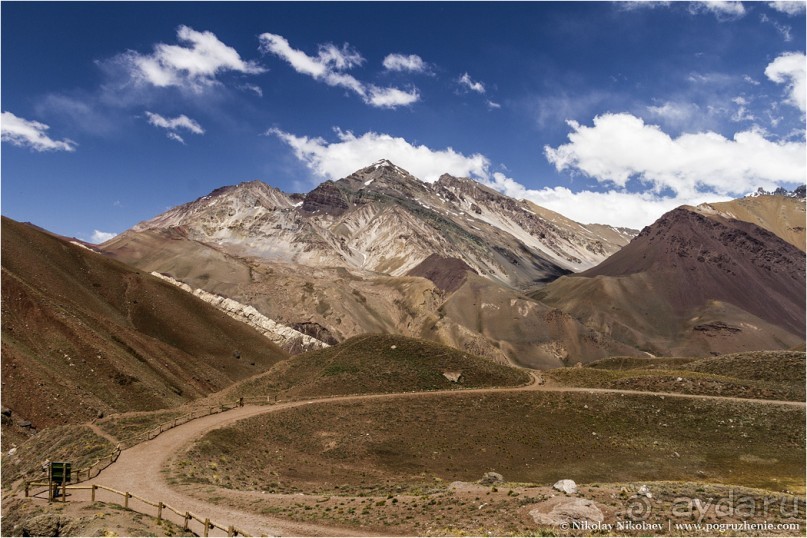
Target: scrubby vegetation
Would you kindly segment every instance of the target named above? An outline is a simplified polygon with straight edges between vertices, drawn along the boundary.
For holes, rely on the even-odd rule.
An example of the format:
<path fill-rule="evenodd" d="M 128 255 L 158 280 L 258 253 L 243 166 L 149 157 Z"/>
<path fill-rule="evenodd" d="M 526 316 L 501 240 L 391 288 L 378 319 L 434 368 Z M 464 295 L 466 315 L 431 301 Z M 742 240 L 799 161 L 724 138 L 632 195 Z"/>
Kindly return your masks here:
<path fill-rule="evenodd" d="M 572 368 L 551 370 L 545 374 L 547 378 L 568 386 L 697 394 L 746 398 L 801 401 L 805 400 L 805 352 L 766 352 L 741 353 L 705 358 L 650 358 L 618 357 L 601 360 L 582 368 Z"/>
<path fill-rule="evenodd" d="M 277 364 L 266 373 L 241 383 L 222 393 L 222 399 L 229 400 L 242 396 L 249 397 L 273 396 L 285 400 L 289 399 L 336 395 L 403 392 L 521 385 L 529 382 L 530 378 L 526 371 L 499 364 L 434 342 L 391 335 L 366 335 L 349 339 L 336 346 L 296 356 Z M 452 372 L 462 374 L 457 382 L 449 380 L 444 374 Z"/>
<path fill-rule="evenodd" d="M 133 445 L 142 440 L 142 436 L 147 432 L 178 417 L 185 415 L 192 410 L 188 405 L 174 409 L 123 415 L 112 415 L 98 422 L 98 426 L 104 431 L 122 442 L 124 447 Z"/>
<path fill-rule="evenodd" d="M 44 477 L 42 466 L 45 459 L 71 462 L 73 471 L 93 465 L 99 458 L 108 457 L 116 447 L 111 442 L 99 436 L 87 426 L 63 426 L 44 430 L 19 446 L 13 455 L 4 455 L 2 459 L 2 483 L 5 488 L 22 478 L 30 480 Z"/>
<path fill-rule="evenodd" d="M 376 495 L 386 492 L 420 493 L 455 480 L 474 481 L 490 470 L 503 474 L 508 481 L 548 484 L 565 477 L 584 483 L 653 480 L 689 480 L 798 491 L 804 490 L 805 409 L 793 406 L 635 395 L 537 392 L 524 391 L 481 394 L 449 394 L 308 405 L 255 418 L 209 433 L 175 464 L 176 478 L 182 481 L 212 483 L 235 489 L 328 494 L 344 493 Z"/>

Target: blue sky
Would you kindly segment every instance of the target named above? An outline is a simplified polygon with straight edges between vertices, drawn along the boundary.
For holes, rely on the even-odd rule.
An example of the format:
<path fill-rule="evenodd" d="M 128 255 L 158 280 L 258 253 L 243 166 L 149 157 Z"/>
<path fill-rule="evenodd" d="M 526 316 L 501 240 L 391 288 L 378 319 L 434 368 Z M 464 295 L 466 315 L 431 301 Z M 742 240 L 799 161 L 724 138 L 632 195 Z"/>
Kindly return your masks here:
<path fill-rule="evenodd" d="M 223 185 L 258 179 L 289 192 L 307 191 L 325 179 L 336 179 L 385 156 L 428 182 L 445 172 L 473 177 L 507 194 L 529 199 L 582 221 L 642 227 L 676 205 L 726 199 L 763 187 L 793 187 L 805 180 L 805 11 L 803 2 L 721 2 L 345 3 L 217 2 L 136 3 L 4 2 L 2 8 L 2 213 L 62 234 L 96 241 Z"/>

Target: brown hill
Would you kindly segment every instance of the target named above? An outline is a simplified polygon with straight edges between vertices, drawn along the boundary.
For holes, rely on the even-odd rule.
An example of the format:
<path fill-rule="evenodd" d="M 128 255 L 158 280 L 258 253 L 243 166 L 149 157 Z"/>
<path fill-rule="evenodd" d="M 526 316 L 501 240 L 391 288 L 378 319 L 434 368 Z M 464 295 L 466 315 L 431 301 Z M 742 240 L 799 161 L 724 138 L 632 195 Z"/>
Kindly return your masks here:
<path fill-rule="evenodd" d="M 305 353 L 279 363 L 263 374 L 238 383 L 220 395 L 222 401 L 231 401 L 239 396 L 290 399 L 356 394 L 407 392 L 526 385 L 531 378 L 524 370 L 501 364 L 433 342 L 394 335 L 362 335 L 347 340 L 333 347 Z"/>
<path fill-rule="evenodd" d="M 770 194 L 755 196 L 750 196 L 726 202 L 702 204 L 692 209 L 708 216 L 717 215 L 752 223 L 764 228 L 800 249 L 804 252 L 807 239 L 805 232 L 805 198 Z"/>
<path fill-rule="evenodd" d="M 679 208 L 666 214 L 651 226 L 644 229 L 630 244 L 598 266 L 576 276 L 562 278 L 534 294 L 538 299 L 572 314 L 589 326 L 654 354 L 748 351 L 758 349 L 789 349 L 803 341 L 805 321 L 805 253 L 768 231 L 750 223 L 714 215 L 707 216 L 686 208 Z"/>
<path fill-rule="evenodd" d="M 216 391 L 236 381 L 266 370 L 287 355 L 261 335 L 182 290 L 80 245 L 3 217 L 2 222 L 2 404 L 11 410 L 14 422 L 27 421 L 37 428 L 88 420 L 100 413 L 167 408 Z"/>
<path fill-rule="evenodd" d="M 126 232 L 103 246 L 110 255 L 144 270 L 165 273 L 190 285 L 249 304 L 271 319 L 292 327 L 304 325 L 315 327 L 338 341 L 368 333 L 395 334 L 434 341 L 501 362 L 511 362 L 530 367 L 558 367 L 567 363 L 586 362 L 615 354 L 639 354 L 637 350 L 584 326 L 570 316 L 535 301 L 517 291 L 476 274 L 460 261 L 432 256 L 419 266 L 413 275 L 395 277 L 349 268 L 319 268 L 227 255 L 217 246 L 188 239 L 177 231 L 148 230 L 144 232 Z"/>
<path fill-rule="evenodd" d="M 465 282 L 468 271 L 477 274 L 471 267 L 461 260 L 454 258 L 445 258 L 436 254 L 432 254 L 422 262 L 406 274 L 409 276 L 418 276 L 426 278 L 430 280 L 440 289 L 446 292 L 452 292 L 457 290 Z"/>

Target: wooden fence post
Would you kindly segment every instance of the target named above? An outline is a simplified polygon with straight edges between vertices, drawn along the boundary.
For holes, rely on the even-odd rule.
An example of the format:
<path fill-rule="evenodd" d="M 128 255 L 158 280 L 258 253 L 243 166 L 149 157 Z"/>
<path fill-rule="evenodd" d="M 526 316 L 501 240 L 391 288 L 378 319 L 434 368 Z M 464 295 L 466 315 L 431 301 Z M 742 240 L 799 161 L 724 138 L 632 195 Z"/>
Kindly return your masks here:
<path fill-rule="evenodd" d="M 209 534 L 210 520 L 209 518 L 205 518 L 204 525 L 204 529 L 203 536 L 208 538 Z"/>
<path fill-rule="evenodd" d="M 184 531 L 188 531 L 189 530 L 189 526 L 190 513 L 188 512 L 186 512 L 184 518 L 183 529 Z"/>
<path fill-rule="evenodd" d="M 93 504 L 96 500 L 96 491 L 97 487 L 96 485 L 92 485 L 91 496 L 91 502 L 93 502 Z"/>
<path fill-rule="evenodd" d="M 125 492 L 124 495 L 124 508 L 127 509 L 129 508 L 129 504 L 128 500 L 130 495 L 129 492 Z"/>
<path fill-rule="evenodd" d="M 229 526 L 227 531 L 228 533 L 228 537 L 232 537 L 236 534 L 234 532 L 234 528 L 231 524 L 231 526 Z"/>
<path fill-rule="evenodd" d="M 65 503 L 66 501 L 66 486 L 67 482 L 66 481 L 66 477 L 63 477 L 62 484 L 61 483 L 62 491 L 62 502 Z"/>
<path fill-rule="evenodd" d="M 160 523 L 162 519 L 162 514 L 163 506 L 164 506 L 162 502 L 158 502 L 158 504 L 157 509 L 158 507 L 157 515 L 157 519 L 158 523 Z"/>
<path fill-rule="evenodd" d="M 25 484 L 25 496 L 26 498 L 29 497 L 29 486 L 30 486 L 29 482 L 26 481 Z"/>

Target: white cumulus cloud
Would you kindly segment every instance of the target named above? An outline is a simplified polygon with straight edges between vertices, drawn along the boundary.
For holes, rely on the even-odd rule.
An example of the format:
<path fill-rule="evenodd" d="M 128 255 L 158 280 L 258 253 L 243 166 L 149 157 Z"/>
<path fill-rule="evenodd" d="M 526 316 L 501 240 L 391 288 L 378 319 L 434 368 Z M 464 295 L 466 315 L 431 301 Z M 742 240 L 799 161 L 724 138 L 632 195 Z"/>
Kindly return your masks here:
<path fill-rule="evenodd" d="M 768 2 L 768 5 L 772 8 L 780 12 L 793 16 L 805 13 L 805 8 L 807 7 L 807 3 L 803 0 L 796 1 L 776 1 Z"/>
<path fill-rule="evenodd" d="M 98 230 L 94 230 L 91 238 L 91 242 L 95 244 L 100 244 L 110 240 L 119 234 L 109 232 L 105 232 Z"/>
<path fill-rule="evenodd" d="M 246 90 L 250 91 L 254 93 L 259 97 L 263 97 L 263 91 L 261 87 L 253 84 L 248 84 L 248 83 L 240 86 L 240 88 Z"/>
<path fill-rule="evenodd" d="M 383 61 L 383 65 L 386 70 L 400 72 L 402 71 L 419 73 L 428 71 L 428 64 L 419 56 L 415 54 L 407 55 L 393 53 L 386 56 Z"/>
<path fill-rule="evenodd" d="M 480 178 L 488 178 L 490 163 L 486 157 L 480 154 L 465 155 L 450 148 L 435 150 L 423 145 L 414 145 L 403 138 L 375 132 L 367 132 L 359 137 L 348 131 L 336 130 L 337 141 L 299 136 L 277 129 L 271 129 L 265 134 L 276 136 L 291 147 L 296 157 L 318 176 L 327 179 L 339 179 L 380 159 L 387 159 L 400 166 L 422 180 L 432 182 L 445 173 L 460 176 Z"/>
<path fill-rule="evenodd" d="M 709 12 L 715 15 L 717 19 L 722 21 L 727 20 L 735 20 L 745 15 L 746 11 L 741 1 L 729 0 L 704 0 L 706 1 L 690 2 L 690 13 Z"/>
<path fill-rule="evenodd" d="M 596 179 L 605 185 L 604 191 L 586 190 L 575 192 L 565 187 L 529 188 L 500 172 L 494 172 L 489 158 L 480 153 L 464 154 L 451 148 L 435 149 L 383 133 L 368 132 L 358 136 L 351 132 L 337 129 L 335 140 L 297 135 L 277 129 L 269 129 L 265 134 L 278 137 L 291 148 L 295 156 L 320 178 L 337 180 L 380 159 L 388 159 L 425 181 L 433 182 L 443 173 L 472 178 L 511 197 L 529 200 L 584 223 L 602 223 L 639 229 L 650 224 L 666 212 L 683 204 L 694 205 L 725 200 L 754 190 L 760 186 L 770 189 L 782 183 L 803 182 L 805 175 L 805 146 L 803 142 L 772 142 L 752 130 L 739 133 L 731 140 L 714 133 L 685 134 L 675 138 L 629 114 L 597 116 L 592 127 L 583 127 L 573 122 L 568 144 L 545 149 L 548 158 L 558 169 L 579 171 Z M 632 177 L 640 177 L 644 183 L 627 185 Z"/>
<path fill-rule="evenodd" d="M 647 184 L 657 193 L 669 188 L 680 196 L 691 197 L 705 190 L 721 194 L 746 192 L 759 186 L 770 187 L 782 182 L 803 182 L 805 178 L 805 142 L 777 142 L 766 139 L 760 132 L 753 130 L 737 132 L 731 140 L 715 132 L 684 134 L 674 139 L 657 126 L 645 124 L 643 120 L 630 114 L 621 113 L 596 116 L 591 127 L 569 122 L 572 131 L 568 136 L 569 142 L 554 148 L 547 146 L 543 149 L 547 158 L 560 171 L 578 171 L 600 182 L 624 188 L 630 179 L 636 178 Z"/>
<path fill-rule="evenodd" d="M 0 121 L 1 140 L 16 146 L 27 147 L 37 152 L 50 151 L 66 151 L 71 152 L 75 150 L 77 143 L 69 139 L 55 140 L 49 137 L 47 133 L 50 127 L 43 123 L 19 117 L 10 112 L 3 112 Z"/>
<path fill-rule="evenodd" d="M 420 98 L 419 92 L 415 89 L 403 90 L 391 87 L 378 87 L 371 84 L 368 89 L 367 101 L 373 106 L 381 108 L 395 108 L 399 106 L 405 106 L 417 102 Z"/>
<path fill-rule="evenodd" d="M 221 42 L 213 33 L 208 31 L 200 32 L 182 24 L 177 30 L 177 38 L 181 45 L 172 45 L 161 43 L 155 44 L 153 54 L 141 54 L 131 50 L 120 57 L 129 68 L 131 76 L 140 82 L 159 87 L 177 86 L 200 92 L 206 87 L 216 84 L 218 75 L 228 71 L 233 71 L 246 74 L 260 74 L 266 70 L 255 62 L 243 60 L 235 49 Z"/>
<path fill-rule="evenodd" d="M 647 111 L 650 116 L 662 120 L 664 124 L 672 126 L 676 128 L 684 128 L 694 123 L 696 118 L 702 117 L 703 113 L 697 104 L 688 102 L 668 101 L 658 105 L 648 106 Z"/>
<path fill-rule="evenodd" d="M 171 131 L 170 131 L 165 135 L 170 139 L 176 141 L 184 145 L 185 143 L 184 138 L 180 135 L 175 132 Z"/>
<path fill-rule="evenodd" d="M 781 55 L 771 62 L 765 69 L 765 75 L 772 81 L 778 84 L 785 84 L 787 89 L 788 95 L 786 102 L 798 108 L 804 113 L 807 109 L 807 85 L 804 80 L 807 78 L 807 58 L 804 53 L 790 52 Z"/>
<path fill-rule="evenodd" d="M 482 94 L 486 94 L 486 88 L 482 82 L 472 80 L 468 73 L 466 72 L 458 79 L 458 83 L 462 86 L 469 90 Z"/>
<path fill-rule="evenodd" d="M 184 114 L 174 118 L 167 118 L 155 113 L 146 111 L 147 118 L 149 123 L 154 126 L 174 131 L 181 129 L 185 129 L 195 134 L 204 134 L 205 132 L 198 122 L 184 115 Z"/>
<path fill-rule="evenodd" d="M 639 229 L 652 223 L 663 214 L 682 205 L 695 205 L 706 202 L 716 202 L 731 199 L 727 195 L 697 194 L 693 196 L 662 196 L 651 192 L 633 193 L 611 189 L 605 192 L 587 191 L 574 192 L 565 187 L 548 187 L 541 189 L 529 189 L 512 179 L 497 172 L 490 181 L 484 183 L 498 191 L 517 199 L 526 199 L 584 224 L 597 223 Z"/>
<path fill-rule="evenodd" d="M 166 136 L 170 139 L 180 143 L 185 144 L 184 138 L 176 131 L 183 129 L 195 134 L 202 135 L 205 131 L 198 122 L 184 115 L 185 114 L 172 118 L 167 118 L 158 114 L 147 111 L 145 113 L 149 123 L 153 126 L 167 130 Z"/>
<path fill-rule="evenodd" d="M 282 36 L 270 33 L 264 33 L 259 36 L 262 52 L 273 54 L 284 60 L 296 71 L 331 86 L 345 88 L 357 94 L 368 105 L 381 108 L 394 108 L 411 104 L 419 100 L 419 93 L 414 89 L 408 91 L 395 88 L 381 88 L 374 85 L 367 85 L 344 71 L 364 63 L 364 58 L 347 44 L 340 48 L 332 44 L 320 45 L 318 55 L 314 57 L 292 47 L 288 41 Z"/>

